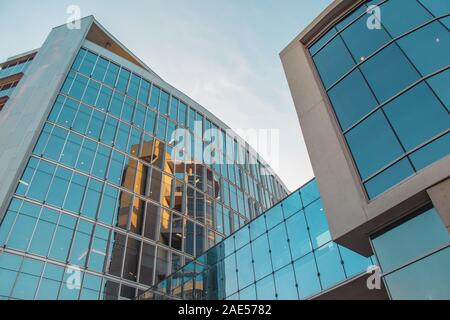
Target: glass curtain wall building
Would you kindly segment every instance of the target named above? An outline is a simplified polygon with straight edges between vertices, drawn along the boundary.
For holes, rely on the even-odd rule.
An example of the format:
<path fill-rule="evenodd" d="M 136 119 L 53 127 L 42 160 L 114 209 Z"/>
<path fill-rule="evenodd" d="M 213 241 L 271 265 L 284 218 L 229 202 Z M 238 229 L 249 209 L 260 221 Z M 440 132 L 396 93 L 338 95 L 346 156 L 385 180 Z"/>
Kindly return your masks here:
<path fill-rule="evenodd" d="M 57 83 L 41 105 L 37 102 L 29 104 L 29 108 L 44 108 L 42 122 L 36 125 L 33 134 L 27 137 L 30 149 L 24 152 L 24 166 L 17 178 L 11 179 L 10 194 L 1 199 L 4 210 L 0 216 L 0 297 L 6 299 L 132 299 L 228 236 L 284 197 L 288 191 L 275 174 L 253 150 L 216 117 L 162 80 L 103 29 L 92 17 L 83 18 L 81 30 L 70 30 L 66 25 L 56 28 L 39 51 L 29 70 L 32 75 L 24 78 L 23 91 L 30 85 L 33 73 L 40 72 L 51 57 L 46 55 L 59 32 L 68 37 L 78 37 L 77 47 L 61 49 L 68 58 L 59 66 Z M 172 133 L 181 127 L 191 132 L 192 158 L 174 159 L 176 143 Z M 211 162 L 204 160 L 205 150 L 212 142 L 206 133 L 212 128 L 222 133 L 220 148 L 214 149 L 221 161 Z M 20 105 L 22 96 L 13 94 L 1 112 L 0 119 L 7 121 Z M 0 70 L 1 75 L 10 76 L 10 67 Z M 75 286 L 68 286 L 75 274 L 78 278 Z"/>
<path fill-rule="evenodd" d="M 449 281 L 450 251 L 450 210 L 448 197 L 450 190 L 450 0 L 420 0 L 348 1 L 336 0 L 281 52 L 281 57 L 324 203 L 333 240 L 366 256 L 377 255 L 390 299 L 450 299 Z"/>
<path fill-rule="evenodd" d="M 449 153 L 450 137 L 450 101 L 448 96 L 450 77 L 450 16 L 450 5 L 449 1 L 397 0 L 383 1 L 368 1 L 338 23 L 309 48 L 314 62 L 330 100 L 368 196 L 372 199 Z M 379 18 L 373 10 L 376 28 L 368 28 L 368 8 L 372 5 L 378 5 Z"/>
<path fill-rule="evenodd" d="M 367 258 L 337 244 L 332 241 L 316 180 L 313 180 L 223 241 L 192 262 L 189 263 L 140 297 L 141 300 L 160 299 L 214 300 L 300 300 L 308 299 L 349 279 L 365 273 L 369 267 L 375 264 L 372 257 Z"/>

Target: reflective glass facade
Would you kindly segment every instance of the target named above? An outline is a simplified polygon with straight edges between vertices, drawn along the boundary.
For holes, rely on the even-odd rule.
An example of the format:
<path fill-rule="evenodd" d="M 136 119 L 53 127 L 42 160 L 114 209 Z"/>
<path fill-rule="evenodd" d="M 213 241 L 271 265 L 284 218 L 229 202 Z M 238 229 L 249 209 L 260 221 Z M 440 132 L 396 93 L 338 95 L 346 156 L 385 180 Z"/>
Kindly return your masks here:
<path fill-rule="evenodd" d="M 399 300 L 443 300 L 450 300 L 450 236 L 447 230 L 435 208 L 429 207 L 421 210 L 410 216 L 409 220 L 404 221 L 381 234 L 373 237 L 372 242 L 376 255 L 382 269 L 386 285 L 392 299 Z"/>
<path fill-rule="evenodd" d="M 332 241 L 316 180 L 313 180 L 223 241 L 163 281 L 139 298 L 144 300 L 148 299 L 231 300 L 290 300 L 307 299 L 348 279 L 366 272 L 367 268 L 374 264 L 373 259 L 364 257 L 337 244 Z"/>
<path fill-rule="evenodd" d="M 363 4 L 335 25 L 309 48 L 313 60 L 326 90 L 335 115 L 351 153 L 368 196 L 372 199 L 429 165 L 450 154 L 450 103 L 448 90 L 450 75 L 450 1 L 414 0 L 409 1 L 399 0 L 378 1 L 372 0 Z M 373 5 L 378 5 L 378 9 L 368 8 Z"/>
<path fill-rule="evenodd" d="M 206 115 L 169 93 L 171 88 L 157 85 L 113 61 L 83 47 L 78 53 L 46 121 L 2 221 L 0 229 L 0 299 L 132 299 L 235 231 L 285 196 L 286 191 L 281 183 L 247 146 L 238 141 Z M 223 132 L 223 146 L 219 153 L 226 161 L 209 165 L 202 160 L 203 151 L 210 142 L 202 135 L 193 136 L 196 157 L 188 162 L 177 161 L 171 157 L 173 147 L 172 132 L 177 128 L 186 128 L 193 132 L 195 125 L 200 126 L 201 133 L 214 127 Z M 75 269 L 80 275 L 80 284 L 74 288 L 67 287 Z M 244 161 L 237 162 L 240 155 Z"/>

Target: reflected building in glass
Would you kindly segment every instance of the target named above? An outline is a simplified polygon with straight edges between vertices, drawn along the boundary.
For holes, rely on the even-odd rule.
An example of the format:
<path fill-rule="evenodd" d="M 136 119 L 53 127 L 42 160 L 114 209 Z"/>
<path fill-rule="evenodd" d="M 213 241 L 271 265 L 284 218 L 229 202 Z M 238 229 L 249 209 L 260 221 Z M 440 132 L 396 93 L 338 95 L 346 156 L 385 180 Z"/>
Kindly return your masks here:
<path fill-rule="evenodd" d="M 132 299 L 197 257 L 262 213 L 287 195 L 287 189 L 263 159 L 222 122 L 187 96 L 165 82 L 110 34 L 92 16 L 81 20 L 80 30 L 65 25 L 54 28 L 40 49 L 14 57 L 0 65 L 0 143 L 2 147 L 0 177 L 0 299 Z M 177 141 L 172 135 L 178 129 L 188 130 L 192 157 L 177 156 Z M 206 149 L 212 142 L 206 133 L 212 128 L 221 133 L 221 142 L 214 152 L 221 161 L 206 161 Z"/>
<path fill-rule="evenodd" d="M 141 300 L 181 299 L 194 300 L 291 300 L 336 299 L 387 299 L 385 289 L 370 291 L 366 286 L 368 275 L 367 270 L 377 264 L 374 257 L 365 257 L 346 248 L 332 241 L 316 179 L 302 187 L 220 243 L 140 296 Z"/>
<path fill-rule="evenodd" d="M 450 236 L 450 179 L 450 1 L 420 0 L 394 0 L 348 1 L 336 0 L 281 52 L 281 57 L 326 211 L 332 237 L 334 241 L 366 256 L 377 255 L 390 299 L 450 299 Z"/>

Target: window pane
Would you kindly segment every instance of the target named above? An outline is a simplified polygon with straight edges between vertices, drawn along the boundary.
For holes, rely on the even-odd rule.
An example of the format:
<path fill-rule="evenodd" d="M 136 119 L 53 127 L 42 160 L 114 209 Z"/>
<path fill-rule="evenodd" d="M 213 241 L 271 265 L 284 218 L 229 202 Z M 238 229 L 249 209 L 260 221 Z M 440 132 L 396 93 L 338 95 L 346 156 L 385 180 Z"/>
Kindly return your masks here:
<path fill-rule="evenodd" d="M 377 111 L 363 122 L 346 134 L 347 141 L 359 170 L 362 179 L 365 179 L 404 153 L 385 117 L 381 111 Z"/>
<path fill-rule="evenodd" d="M 318 272 L 316 264 L 313 253 L 311 253 L 304 257 L 294 263 L 294 267 L 298 285 L 299 285 L 299 293 L 300 299 L 305 299 L 321 291 L 321 287 L 318 275 Z"/>
<path fill-rule="evenodd" d="M 138 269 L 141 243 L 139 240 L 129 237 L 128 239 L 125 258 L 123 274 L 124 278 L 131 281 L 137 281 L 137 275 Z"/>
<path fill-rule="evenodd" d="M 414 171 L 407 159 L 403 159 L 390 167 L 364 184 L 370 199 L 374 198 L 388 189 L 394 186 L 408 177 L 414 174 Z"/>
<path fill-rule="evenodd" d="M 438 22 L 434 22 L 430 24 L 399 40 L 398 39 L 399 46 L 403 49 L 419 71 L 424 75 L 429 74 L 444 67 L 449 65 L 450 59 L 450 40 L 449 31 Z M 410 19 L 401 19 L 405 21 Z"/>
<path fill-rule="evenodd" d="M 72 174 L 72 172 L 64 168 L 58 167 L 50 187 L 46 200 L 47 203 L 56 207 L 62 207 Z"/>
<path fill-rule="evenodd" d="M 367 258 L 357 253 L 342 246 L 339 246 L 339 250 L 341 254 L 342 259 L 344 262 L 344 267 L 346 274 L 348 278 L 352 277 L 361 273 L 365 273 L 368 267 L 372 265 L 371 257 Z"/>
<path fill-rule="evenodd" d="M 447 69 L 447 70 L 436 75 L 428 79 L 427 82 L 429 83 L 433 90 L 444 104 L 449 112 L 450 112 L 450 90 L 448 90 L 448 83 L 450 83 L 450 69 Z"/>
<path fill-rule="evenodd" d="M 119 277 L 121 277 L 122 265 L 124 255 L 126 236 L 118 232 L 114 232 L 112 238 L 110 242 L 109 255 L 109 259 L 108 263 L 107 272 L 112 275 Z"/>
<path fill-rule="evenodd" d="M 330 86 L 346 73 L 354 64 L 354 62 L 350 54 L 346 48 L 340 36 L 335 38 L 315 56 L 314 55 L 314 60 L 325 87 L 327 88 Z"/>
<path fill-rule="evenodd" d="M 37 169 L 32 182 L 29 188 L 27 196 L 32 199 L 39 200 L 43 202 L 48 191 L 51 181 L 53 175 L 55 171 L 55 166 L 49 163 L 41 160 Z"/>
<path fill-rule="evenodd" d="M 248 245 L 237 251 L 236 255 L 238 275 L 238 279 L 239 289 L 241 290 L 249 285 L 254 282 L 254 275 L 252 265 L 252 254 L 250 245 Z"/>
<path fill-rule="evenodd" d="M 155 258 L 155 248 L 152 244 L 143 243 L 142 257 L 141 261 L 140 274 L 139 282 L 146 285 L 153 285 L 153 277 Z"/>
<path fill-rule="evenodd" d="M 377 256 L 379 262 L 382 267 L 384 274 L 412 260 L 444 245 L 449 243 L 450 237 L 439 215 L 436 210 L 433 208 L 428 210 L 424 213 L 410 220 L 372 240 Z"/>
<path fill-rule="evenodd" d="M 109 229 L 97 225 L 95 231 L 92 241 L 88 264 L 88 268 L 93 271 L 102 272 L 104 271 L 105 263 L 107 255 L 107 247 L 109 239 L 110 231 Z"/>
<path fill-rule="evenodd" d="M 73 265 L 84 267 L 86 262 L 89 249 L 90 240 L 92 235 L 93 229 L 94 224 L 81 220 L 80 220 L 74 237 L 70 255 L 69 262 Z"/>
<path fill-rule="evenodd" d="M 236 268 L 237 270 L 236 263 L 236 259 L 235 254 L 232 254 L 224 259 L 223 263 L 224 265 L 224 281 L 226 296 L 228 296 L 238 291 L 237 277 Z"/>
<path fill-rule="evenodd" d="M 273 267 L 275 271 L 282 267 L 291 262 L 292 260 L 286 233 L 285 226 L 286 225 L 282 224 L 269 231 L 268 235 L 270 245 Z"/>
<path fill-rule="evenodd" d="M 69 249 L 70 249 L 71 242 L 73 238 L 73 234 L 75 227 L 76 223 L 76 219 L 68 215 L 62 214 L 56 231 L 49 257 L 59 261 L 66 262 Z"/>
<path fill-rule="evenodd" d="M 158 248 L 157 251 L 156 267 L 155 272 L 155 280 L 159 282 L 166 278 L 168 276 L 169 270 L 169 251 L 165 249 L 161 248 Z"/>
<path fill-rule="evenodd" d="M 292 265 L 288 265 L 288 266 L 276 272 L 274 276 L 277 290 L 277 300 L 297 300 L 299 299 L 296 286 L 296 281 Z"/>
<path fill-rule="evenodd" d="M 450 128 L 450 119 L 449 115 L 430 90 L 426 84 L 421 83 L 399 97 L 384 107 L 386 113 L 388 118 L 392 124 L 407 152 L 408 151 L 428 140 L 434 136 Z"/>
<path fill-rule="evenodd" d="M 345 276 L 338 249 L 337 245 L 333 243 L 329 243 L 315 251 L 315 255 L 317 260 L 318 269 L 319 269 L 321 283 L 324 289 L 329 288 L 345 279 Z"/>
<path fill-rule="evenodd" d="M 375 56 L 364 63 L 361 67 L 362 71 L 379 101 L 382 102 L 388 99 L 402 90 L 417 80 L 420 76 L 395 43 L 387 47 Z"/>
<path fill-rule="evenodd" d="M 450 282 L 450 273 L 447 271 L 450 270 L 450 249 L 449 248 L 439 252 L 389 275 L 385 279 L 391 295 L 393 299 L 398 300 L 448 300 L 450 297 L 450 288 L 448 285 Z"/>
<path fill-rule="evenodd" d="M 63 151 L 61 155 L 60 162 L 67 165 L 71 167 L 75 167 L 76 162 L 78 158 L 79 153 L 83 140 L 84 139 L 80 136 L 71 132 L 69 135 L 67 140 Z"/>
<path fill-rule="evenodd" d="M 305 208 L 305 213 L 308 224 L 310 229 L 310 233 L 314 248 L 317 248 L 327 243 L 332 240 L 328 225 L 327 220 L 322 201 L 318 200 L 309 206 Z"/>
<path fill-rule="evenodd" d="M 86 192 L 81 212 L 82 215 L 95 219 L 99 205 L 101 196 L 101 192 L 103 187 L 102 183 L 92 179 L 90 179 Z"/>
<path fill-rule="evenodd" d="M 106 185 L 104 191 L 102 199 L 101 205 L 98 216 L 99 221 L 111 225 L 113 218 L 116 214 L 116 210 L 118 198 L 118 191 L 116 188 Z"/>
<path fill-rule="evenodd" d="M 303 212 L 299 212 L 290 218 L 286 222 L 286 226 L 288 231 L 289 243 L 291 248 L 291 252 L 294 260 L 307 254 L 312 251 L 312 246 L 304 214 Z"/>
<path fill-rule="evenodd" d="M 31 253 L 46 257 L 48 254 L 53 236 L 59 216 L 58 212 L 45 208 L 44 208 L 41 215 L 39 220 L 36 226 L 29 250 Z"/>
<path fill-rule="evenodd" d="M 258 300 L 275 300 L 276 298 L 275 288 L 273 276 L 269 274 L 269 276 L 261 280 L 256 283 L 257 297 Z"/>
<path fill-rule="evenodd" d="M 416 169 L 420 170 L 431 164 L 436 161 L 449 155 L 450 153 L 450 135 L 448 132 L 447 134 L 426 146 L 418 150 L 411 155 L 410 154 L 410 158 Z"/>
<path fill-rule="evenodd" d="M 355 61 L 362 61 L 392 39 L 389 36 L 383 28 L 377 29 L 370 29 L 367 27 L 367 23 L 368 15 L 364 15 L 354 23 L 344 31 L 343 31 L 341 35 L 350 51 L 354 57 Z"/>
<path fill-rule="evenodd" d="M 406 32 L 411 30 L 429 20 L 433 17 L 416 1 L 409 1 L 393 0 L 387 2 L 381 6 L 382 16 L 382 23 L 394 38 Z M 406 11 L 408 14 L 408 19 L 404 17 Z"/>
<path fill-rule="evenodd" d="M 377 106 L 377 102 L 366 83 L 360 71 L 357 69 L 351 73 L 343 80 L 330 90 L 328 93 L 337 117 L 340 123 L 341 127 L 344 131 L 367 114 Z"/>
<path fill-rule="evenodd" d="M 65 202 L 63 208 L 69 211 L 78 213 L 80 210 L 82 201 L 86 187 L 88 179 L 87 177 L 76 173 L 74 173 L 70 184 Z"/>

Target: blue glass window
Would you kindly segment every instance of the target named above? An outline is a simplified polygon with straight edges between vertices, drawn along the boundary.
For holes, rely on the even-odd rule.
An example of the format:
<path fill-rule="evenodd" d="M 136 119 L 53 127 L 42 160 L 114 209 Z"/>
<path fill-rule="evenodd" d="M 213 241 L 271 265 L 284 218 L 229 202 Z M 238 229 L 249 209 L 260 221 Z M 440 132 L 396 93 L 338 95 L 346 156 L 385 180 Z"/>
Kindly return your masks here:
<path fill-rule="evenodd" d="M 131 99 L 128 97 L 126 97 L 123 107 L 122 113 L 121 115 L 121 119 L 129 123 L 131 123 L 133 115 L 135 105 L 135 101 Z"/>
<path fill-rule="evenodd" d="M 428 79 L 427 81 L 437 95 L 444 104 L 449 112 L 450 112 L 450 90 L 448 90 L 448 83 L 450 83 L 450 69 L 447 69 L 447 70 L 440 73 Z"/>
<path fill-rule="evenodd" d="M 329 87 L 346 73 L 354 64 L 354 62 L 350 54 L 346 48 L 340 36 L 337 36 L 325 47 L 313 57 L 316 65 L 325 87 L 327 88 Z"/>
<path fill-rule="evenodd" d="M 130 72 L 127 70 L 123 68 L 120 71 L 116 86 L 117 89 L 123 92 L 126 92 L 128 86 L 128 82 L 130 77 Z"/>
<path fill-rule="evenodd" d="M 273 269 L 277 270 L 284 266 L 292 261 L 289 245 L 286 232 L 285 225 L 281 224 L 268 232 L 268 236 L 270 245 L 272 259 Z"/>
<path fill-rule="evenodd" d="M 426 7 L 432 14 L 436 16 L 440 16 L 446 14 L 450 11 L 450 5 L 449 3 L 445 1 L 427 0 L 417 0 Z"/>
<path fill-rule="evenodd" d="M 88 51 L 85 56 L 79 70 L 80 72 L 90 76 L 93 70 L 95 64 L 97 60 L 97 55 L 93 53 Z"/>
<path fill-rule="evenodd" d="M 150 107 L 155 108 L 153 109 L 158 109 L 159 103 L 159 98 L 161 91 L 158 87 L 153 85 L 151 91 L 150 101 L 149 103 Z"/>
<path fill-rule="evenodd" d="M 278 271 L 274 275 L 275 283 L 277 291 L 277 300 L 297 300 L 299 299 L 296 285 L 296 281 L 293 266 L 289 265 L 284 268 Z"/>
<path fill-rule="evenodd" d="M 111 224 L 114 216 L 118 200 L 118 191 L 116 188 L 109 186 L 105 186 L 101 204 L 98 215 L 98 220 L 102 222 L 107 224 Z"/>
<path fill-rule="evenodd" d="M 436 135 L 450 128 L 450 118 L 447 111 L 440 103 L 426 84 L 421 83 L 408 91 L 384 107 L 386 114 L 404 147 L 408 151 L 432 138 Z"/>
<path fill-rule="evenodd" d="M 315 259 L 313 254 L 311 253 L 300 259 L 295 262 L 294 265 L 295 273 L 298 285 L 299 285 L 298 291 L 299 293 L 300 299 L 305 299 L 321 291 L 321 285 L 319 280 L 318 271 Z"/>
<path fill-rule="evenodd" d="M 416 169 L 416 170 L 420 170 L 426 167 L 434 162 L 439 160 L 449 155 L 450 153 L 450 133 L 448 133 L 438 139 L 414 152 L 410 157 L 410 158 Z"/>
<path fill-rule="evenodd" d="M 368 16 L 364 15 L 355 22 L 345 30 L 343 31 L 341 35 L 343 39 L 353 56 L 356 62 L 362 61 L 392 39 L 389 36 L 383 28 L 379 29 L 369 29 L 367 26 L 367 22 Z"/>
<path fill-rule="evenodd" d="M 75 133 L 71 132 L 68 137 L 63 151 L 61 155 L 60 162 L 67 165 L 71 167 L 74 167 L 76 163 L 81 146 L 83 142 L 83 138 Z"/>
<path fill-rule="evenodd" d="M 82 147 L 77 161 L 76 168 L 86 173 L 90 173 L 94 158 L 97 147 L 97 143 L 87 139 L 85 139 Z"/>
<path fill-rule="evenodd" d="M 115 134 L 117 129 L 118 124 L 118 120 L 115 119 L 109 116 L 107 116 L 100 140 L 104 143 L 111 145 L 114 143 Z"/>
<path fill-rule="evenodd" d="M 99 139 L 105 118 L 104 114 L 95 110 L 94 110 L 87 130 L 86 135 L 96 139 Z"/>
<path fill-rule="evenodd" d="M 58 212 L 45 208 L 42 211 L 42 212 L 38 222 L 36 226 L 36 230 L 34 232 L 33 238 L 30 245 L 29 252 L 38 255 L 45 257 L 47 256 L 50 248 L 50 246 L 59 216 Z"/>
<path fill-rule="evenodd" d="M 125 96 L 124 95 L 117 92 L 115 92 L 112 99 L 111 103 L 109 107 L 108 112 L 117 117 L 120 117 L 124 100 Z"/>
<path fill-rule="evenodd" d="M 87 181 L 87 177 L 76 173 L 74 173 L 68 190 L 66 199 L 63 208 L 69 211 L 78 213 L 80 210 L 81 204 L 86 187 Z"/>
<path fill-rule="evenodd" d="M 254 274 L 252 266 L 252 254 L 250 245 L 247 245 L 241 249 L 237 251 L 236 256 L 237 261 L 238 277 L 238 283 L 241 290 L 249 285 L 254 282 Z"/>
<path fill-rule="evenodd" d="M 303 212 L 299 212 L 290 218 L 286 221 L 286 225 L 290 242 L 289 242 L 293 259 L 294 260 L 307 254 L 312 251 L 312 246 L 304 214 Z"/>
<path fill-rule="evenodd" d="M 86 191 L 84 198 L 83 205 L 81 210 L 81 214 L 85 216 L 90 218 L 95 219 L 97 211 L 100 202 L 102 187 L 103 189 L 103 184 L 93 179 L 90 179 Z"/>
<path fill-rule="evenodd" d="M 59 261 L 66 262 L 70 245 L 72 240 L 76 222 L 76 218 L 63 214 L 62 213 L 57 227 L 49 256 L 51 258 Z"/>
<path fill-rule="evenodd" d="M 270 262 L 270 256 L 268 239 L 265 234 L 255 240 L 251 243 L 253 254 L 255 277 L 256 281 L 260 279 L 272 272 L 272 266 Z"/>
<path fill-rule="evenodd" d="M 390 163 L 398 157 L 403 154 L 403 150 L 397 140 L 394 133 L 388 123 L 386 118 L 381 111 L 377 111 L 363 122 L 346 134 L 346 138 L 361 176 L 363 180 Z"/>
<path fill-rule="evenodd" d="M 140 85 L 139 93 L 138 97 L 138 101 L 143 104 L 147 104 L 148 100 L 149 91 L 150 87 L 150 83 L 147 81 L 143 79 L 142 78 Z"/>
<path fill-rule="evenodd" d="M 331 101 L 335 112 L 343 131 L 347 130 L 352 125 L 362 118 L 376 107 L 378 103 L 371 92 L 360 71 L 357 68 L 328 92 Z"/>
<path fill-rule="evenodd" d="M 101 57 L 99 57 L 97 61 L 96 65 L 92 74 L 92 77 L 97 80 L 99 81 L 103 81 L 104 78 L 108 67 L 109 61 Z"/>
<path fill-rule="evenodd" d="M 27 251 L 36 223 L 40 213 L 41 207 L 27 202 L 24 202 L 21 208 L 10 234 L 7 244 L 7 246 L 15 249 L 23 251 Z"/>
<path fill-rule="evenodd" d="M 145 125 L 145 131 L 146 131 L 152 134 L 154 133 L 156 118 L 156 114 L 155 112 L 151 110 L 147 110 Z"/>
<path fill-rule="evenodd" d="M 144 124 L 146 112 L 146 108 L 142 105 L 137 103 L 134 116 L 133 123 L 136 127 L 143 129 L 144 128 Z"/>
<path fill-rule="evenodd" d="M 380 102 L 383 102 L 416 81 L 420 76 L 396 44 L 391 44 L 376 55 L 368 60 L 360 67 L 369 84 Z"/>
<path fill-rule="evenodd" d="M 344 262 L 344 267 L 347 277 L 349 278 L 362 273 L 366 272 L 367 268 L 372 265 L 371 257 L 369 258 L 362 256 L 357 253 L 342 246 L 339 246 L 339 250 L 341 254 L 342 259 Z"/>
<path fill-rule="evenodd" d="M 450 296 L 450 288 L 448 284 L 450 281 L 450 273 L 447 271 L 450 270 L 450 247 L 435 254 L 406 267 L 385 277 L 385 280 L 390 292 L 392 299 L 397 300 L 448 300 Z"/>
<path fill-rule="evenodd" d="M 105 86 L 102 86 L 98 98 L 97 97 L 96 107 L 101 110 L 104 111 L 108 110 L 109 104 L 111 100 L 112 94 L 112 90 L 109 88 Z"/>
<path fill-rule="evenodd" d="M 436 210 L 433 208 L 412 219 L 407 221 L 393 229 L 390 230 L 372 240 L 377 257 L 384 274 L 410 261 L 415 258 L 418 258 L 440 247 L 450 243 L 450 237 L 439 215 Z"/>
<path fill-rule="evenodd" d="M 132 97 L 136 99 L 137 99 L 141 78 L 138 76 L 134 74 L 132 74 L 131 78 L 130 83 L 127 94 Z"/>
<path fill-rule="evenodd" d="M 405 37 L 398 40 L 398 44 L 405 52 L 415 66 L 423 75 L 427 75 L 446 66 L 448 66 L 450 62 L 450 41 L 449 30 L 448 30 L 438 22 L 434 22 L 426 26 Z M 405 21 L 410 19 L 401 19 Z"/>
<path fill-rule="evenodd" d="M 273 275 L 269 275 L 269 276 L 263 279 L 262 279 L 256 283 L 257 297 L 258 300 L 275 300 L 276 298 L 276 293 Z"/>
<path fill-rule="evenodd" d="M 345 279 L 345 275 L 338 249 L 337 245 L 333 243 L 329 243 L 315 251 L 318 269 L 319 270 L 321 283 L 323 288 L 329 288 Z"/>
<path fill-rule="evenodd" d="M 41 161 L 37 169 L 32 182 L 28 190 L 27 197 L 37 200 L 44 201 L 50 185 L 52 177 L 55 171 L 55 166 L 45 161 Z"/>
<path fill-rule="evenodd" d="M 69 92 L 69 95 L 77 99 L 77 100 L 81 100 L 88 82 L 88 78 L 85 77 L 81 75 L 77 74 L 74 81 L 72 86 Z"/>
<path fill-rule="evenodd" d="M 83 104 L 80 104 L 77 114 L 72 127 L 73 130 L 83 134 L 85 134 L 91 117 L 93 112 L 93 109 Z"/>
<path fill-rule="evenodd" d="M 56 207 L 62 207 L 72 174 L 72 172 L 68 170 L 61 167 L 58 167 L 52 181 L 46 200 L 46 204 L 47 203 Z"/>
<path fill-rule="evenodd" d="M 318 200 L 309 206 L 305 208 L 306 219 L 310 229 L 310 233 L 312 241 L 313 247 L 317 248 L 331 241 L 331 235 L 329 229 L 325 212 L 322 201 Z"/>
<path fill-rule="evenodd" d="M 104 79 L 104 82 L 110 86 L 110 87 L 114 87 L 116 82 L 119 71 L 120 68 L 115 64 L 113 63 L 109 63 L 108 69 Z"/>
<path fill-rule="evenodd" d="M 89 83 L 85 91 L 82 101 L 87 104 L 93 106 L 95 105 L 100 88 L 100 84 L 98 82 L 91 80 L 89 80 Z"/>
<path fill-rule="evenodd" d="M 429 20 L 433 17 L 416 1 L 391 0 L 383 4 L 380 8 L 382 13 L 382 23 L 394 38 L 406 32 L 411 30 Z M 405 13 L 407 13 L 407 18 L 405 18 Z"/>
<path fill-rule="evenodd" d="M 384 192 L 405 179 L 413 174 L 414 174 L 414 170 L 408 160 L 409 159 L 404 159 L 389 167 L 385 170 L 368 181 L 364 185 L 368 194 L 369 198 L 372 199 Z"/>

